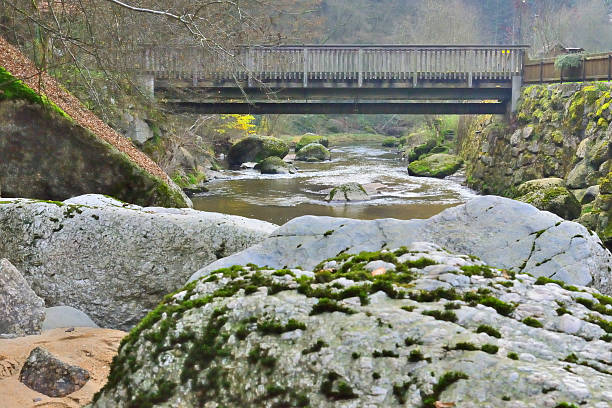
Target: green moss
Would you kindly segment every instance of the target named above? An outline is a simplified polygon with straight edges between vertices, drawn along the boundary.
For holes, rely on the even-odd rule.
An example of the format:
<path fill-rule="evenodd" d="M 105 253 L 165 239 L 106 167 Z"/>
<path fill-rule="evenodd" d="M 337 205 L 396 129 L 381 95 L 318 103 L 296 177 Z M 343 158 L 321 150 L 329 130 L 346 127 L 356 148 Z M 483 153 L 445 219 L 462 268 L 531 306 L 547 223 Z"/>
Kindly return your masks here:
<path fill-rule="evenodd" d="M 358 397 L 358 395 L 354 393 L 351 386 L 347 382 L 340 380 L 341 376 L 334 372 L 329 372 L 326 376 L 322 383 L 319 391 L 329 399 L 334 400 L 344 400 L 353 399 Z"/>
<path fill-rule="evenodd" d="M 539 321 L 537 319 L 530 317 L 528 317 L 524 319 L 522 321 L 523 325 L 524 324 L 531 327 L 538 328 L 542 328 L 543 326 L 543 324 Z"/>
<path fill-rule="evenodd" d="M 289 319 L 286 325 L 285 325 L 275 320 L 271 320 L 263 321 L 257 324 L 257 330 L 264 335 L 269 335 L 274 334 L 279 335 L 283 333 L 292 331 L 300 329 L 301 330 L 306 330 L 306 326 L 305 324 L 294 319 Z"/>
<path fill-rule="evenodd" d="M 325 313 L 339 312 L 349 314 L 353 314 L 356 312 L 344 306 L 343 306 L 332 300 L 327 298 L 321 298 L 318 303 L 314 305 L 309 315 L 316 315 L 320 314 Z"/>
<path fill-rule="evenodd" d="M 453 311 L 444 310 L 446 311 L 434 310 L 430 310 L 432 311 L 423 311 L 422 314 L 424 315 L 431 316 L 438 320 L 453 322 L 457 322 L 459 320 L 458 319 L 456 315 Z"/>
<path fill-rule="evenodd" d="M 412 346 L 413 345 L 421 345 L 422 343 L 419 339 L 412 337 L 408 337 L 404 340 L 404 344 L 408 347 Z"/>
<path fill-rule="evenodd" d="M 482 346 L 481 345 L 481 350 L 489 354 L 495 354 L 498 352 L 499 348 L 498 346 L 490 344 L 486 344 Z"/>
<path fill-rule="evenodd" d="M 394 358 L 398 358 L 399 356 L 400 355 L 390 350 L 384 350 L 380 351 L 376 350 L 372 353 L 372 357 L 377 358 L 387 357 Z"/>
<path fill-rule="evenodd" d="M 465 373 L 459 372 L 447 372 L 439 379 L 437 383 L 433 388 L 433 392 L 429 394 L 422 395 L 422 404 L 421 408 L 435 408 L 436 402 L 440 400 L 441 394 L 448 388 L 456 382 L 460 380 L 469 378 Z"/>
<path fill-rule="evenodd" d="M 557 408 L 579 408 L 577 405 L 568 403 L 566 402 L 561 402 L 554 407 Z"/>
<path fill-rule="evenodd" d="M 556 309 L 556 312 L 558 316 L 561 316 L 565 314 L 571 314 L 571 312 L 567 309 L 564 307 L 560 307 Z"/>
<path fill-rule="evenodd" d="M 486 278 L 493 278 L 495 275 L 490 267 L 482 265 L 471 265 L 469 266 L 463 266 L 460 268 L 463 272 L 464 275 L 469 276 L 478 275 L 482 276 Z"/>
<path fill-rule="evenodd" d="M 329 345 L 324 341 L 320 339 L 318 341 L 308 348 L 303 350 L 302 353 L 303 355 L 307 355 L 307 354 L 319 352 L 323 347 L 328 347 Z"/>
<path fill-rule="evenodd" d="M 303 148 L 305 146 L 312 143 L 317 143 L 327 147 L 329 146 L 329 140 L 326 138 L 322 136 L 318 135 L 314 135 L 310 134 L 312 135 L 305 135 L 300 138 L 295 147 L 295 152 L 297 152 Z"/>
<path fill-rule="evenodd" d="M 508 358 L 514 360 L 519 360 L 519 357 L 517 353 L 515 352 L 509 352 L 507 355 Z"/>
<path fill-rule="evenodd" d="M 13 76 L 4 68 L 0 67 L 0 101 L 5 100 L 23 100 L 49 108 L 72 122 L 72 119 L 60 108 L 56 104 L 52 102 L 45 96 L 39 94 L 24 83 Z"/>
<path fill-rule="evenodd" d="M 500 332 L 496 329 L 491 326 L 482 324 L 476 329 L 476 333 L 484 333 L 488 334 L 488 335 L 496 338 L 500 338 L 502 337 Z"/>
<path fill-rule="evenodd" d="M 394 137 L 386 137 L 382 142 L 382 146 L 385 147 L 397 147 L 400 143 L 399 139 L 398 139 Z"/>
<path fill-rule="evenodd" d="M 477 346 L 472 343 L 468 342 L 459 342 L 454 346 L 447 349 L 449 350 L 470 351 L 475 351 L 480 349 Z"/>

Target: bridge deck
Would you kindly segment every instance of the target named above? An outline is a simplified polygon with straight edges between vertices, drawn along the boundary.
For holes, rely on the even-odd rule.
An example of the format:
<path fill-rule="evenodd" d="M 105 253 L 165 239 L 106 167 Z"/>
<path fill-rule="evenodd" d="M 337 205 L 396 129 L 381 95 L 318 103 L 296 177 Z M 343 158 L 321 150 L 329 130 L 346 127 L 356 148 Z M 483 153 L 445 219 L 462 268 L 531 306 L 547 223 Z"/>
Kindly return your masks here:
<path fill-rule="evenodd" d="M 431 105 L 431 110 L 472 111 L 497 113 L 502 109 L 489 102 L 494 101 L 505 106 L 511 98 L 513 78 L 522 74 L 525 46 L 457 46 L 333 45 L 329 46 L 306 45 L 302 46 L 258 46 L 240 47 L 234 55 L 212 55 L 197 47 L 147 47 L 134 54 L 136 67 L 143 73 L 150 76 L 156 92 L 160 92 L 176 109 L 197 109 L 206 112 L 258 111 L 262 113 L 304 113 L 321 110 L 353 113 L 364 111 L 427 110 L 427 103 L 409 104 L 404 102 L 429 100 L 450 102 L 447 106 Z M 457 105 L 468 100 L 487 100 L 482 104 L 470 103 L 471 107 Z M 353 108 L 342 106 L 351 100 Z M 255 110 L 253 103 L 262 105 Z M 250 107 L 238 105 L 247 103 Z"/>

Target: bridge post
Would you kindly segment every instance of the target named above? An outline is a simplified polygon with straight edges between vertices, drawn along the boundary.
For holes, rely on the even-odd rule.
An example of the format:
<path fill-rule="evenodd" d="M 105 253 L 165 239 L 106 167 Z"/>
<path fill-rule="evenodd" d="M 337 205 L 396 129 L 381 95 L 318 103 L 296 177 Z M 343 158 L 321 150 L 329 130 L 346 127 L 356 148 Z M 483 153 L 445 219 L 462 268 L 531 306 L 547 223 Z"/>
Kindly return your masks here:
<path fill-rule="evenodd" d="M 304 63 L 303 72 L 303 87 L 306 88 L 308 87 L 308 70 L 309 62 L 308 49 L 304 47 L 303 52 L 303 59 Z"/>
<path fill-rule="evenodd" d="M 511 107 L 511 113 L 516 113 L 518 106 L 518 102 L 520 97 L 522 84 L 522 75 L 512 75 L 512 84 Z"/>
<path fill-rule="evenodd" d="M 363 49 L 359 47 L 358 52 L 358 60 L 357 64 L 358 72 L 358 87 L 362 88 L 364 75 L 363 58 Z"/>
<path fill-rule="evenodd" d="M 253 55 L 251 51 L 251 47 L 247 47 L 246 50 L 246 54 L 247 81 L 247 85 L 249 88 L 253 88 L 254 63 L 253 59 Z"/>
<path fill-rule="evenodd" d="M 137 75 L 136 80 L 137 87 L 139 88 L 144 95 L 152 99 L 154 98 L 155 76 L 152 74 L 145 73 Z"/>

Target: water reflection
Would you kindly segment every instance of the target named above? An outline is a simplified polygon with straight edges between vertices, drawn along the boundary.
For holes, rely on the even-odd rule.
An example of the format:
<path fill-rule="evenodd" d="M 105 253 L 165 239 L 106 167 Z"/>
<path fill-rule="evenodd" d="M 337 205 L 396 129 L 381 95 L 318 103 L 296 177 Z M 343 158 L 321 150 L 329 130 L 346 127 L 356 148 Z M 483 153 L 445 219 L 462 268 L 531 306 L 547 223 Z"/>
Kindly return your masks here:
<path fill-rule="evenodd" d="M 356 146 L 339 146 L 332 148 L 332 162 L 316 163 L 296 163 L 300 173 L 293 175 L 262 175 L 254 170 L 226 171 L 221 179 L 211 181 L 208 185 L 210 192 L 193 199 L 194 207 L 199 210 L 219 212 L 264 220 L 278 224 L 282 224 L 295 217 L 309 214 L 362 219 L 395 218 L 401 219 L 428 218 L 447 208 L 460 204 L 474 196 L 474 192 L 460 185 L 460 179 L 454 178 L 444 180 L 410 177 L 407 172 L 406 165 L 394 151 L 371 144 L 363 144 Z M 356 182 L 362 184 L 371 184 L 378 188 L 370 201 L 328 204 L 323 200 L 330 188 L 348 182 Z"/>

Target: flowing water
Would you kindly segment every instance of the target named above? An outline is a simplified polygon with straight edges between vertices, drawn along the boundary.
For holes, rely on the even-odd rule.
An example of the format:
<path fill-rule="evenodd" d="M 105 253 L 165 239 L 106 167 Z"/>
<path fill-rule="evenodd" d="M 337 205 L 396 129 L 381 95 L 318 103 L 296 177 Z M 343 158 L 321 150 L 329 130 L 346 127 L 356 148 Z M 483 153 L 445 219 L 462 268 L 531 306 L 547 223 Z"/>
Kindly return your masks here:
<path fill-rule="evenodd" d="M 208 183 L 209 192 L 193 198 L 194 208 L 205 211 L 211 211 L 259 219 L 278 224 L 282 224 L 293 218 L 304 215 L 318 215 L 365 219 L 392 218 L 403 219 L 428 218 L 449 207 L 458 205 L 475 196 L 475 192 L 461 185 L 462 178 L 453 176 L 442 180 L 408 176 L 407 165 L 393 149 L 384 148 L 378 143 L 332 146 L 332 161 L 319 163 L 296 162 L 299 172 L 293 175 L 262 175 L 256 170 L 230 170 L 222 172 L 222 177 Z M 366 186 L 367 190 L 376 190 L 368 201 L 341 203 L 336 202 L 328 203 L 323 200 L 331 188 L 349 182 L 356 182 Z"/>

